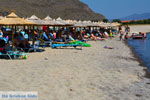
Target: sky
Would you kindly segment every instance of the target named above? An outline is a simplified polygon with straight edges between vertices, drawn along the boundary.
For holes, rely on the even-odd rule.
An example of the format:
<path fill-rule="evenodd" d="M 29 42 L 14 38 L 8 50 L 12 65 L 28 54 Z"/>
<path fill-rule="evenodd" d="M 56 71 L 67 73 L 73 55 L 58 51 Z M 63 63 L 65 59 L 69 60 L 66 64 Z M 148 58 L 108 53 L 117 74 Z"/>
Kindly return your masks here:
<path fill-rule="evenodd" d="M 80 0 L 83 2 L 87 4 L 88 4 L 89 7 L 93 9 L 92 10 L 96 11 L 95 12 L 103 14 L 105 16 L 107 17 L 105 18 L 111 19 L 115 19 L 125 17 L 130 15 L 135 14 L 150 13 L 150 0 Z"/>

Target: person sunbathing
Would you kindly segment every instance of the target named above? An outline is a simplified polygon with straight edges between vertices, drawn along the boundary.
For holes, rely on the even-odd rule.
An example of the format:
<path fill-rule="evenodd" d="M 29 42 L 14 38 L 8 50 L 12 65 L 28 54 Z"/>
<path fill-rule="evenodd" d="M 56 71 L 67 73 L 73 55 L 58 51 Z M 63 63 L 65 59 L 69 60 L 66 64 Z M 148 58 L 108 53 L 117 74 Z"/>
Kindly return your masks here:
<path fill-rule="evenodd" d="M 96 41 L 97 39 L 96 35 L 95 37 L 93 33 L 92 32 L 90 39 L 91 37 L 91 39 Z"/>
<path fill-rule="evenodd" d="M 17 33 L 14 35 L 13 44 L 15 47 L 24 48 L 30 48 L 30 42 L 29 44 L 28 40 L 25 39 L 22 35 L 23 34 Z"/>
<path fill-rule="evenodd" d="M 3 33 L 1 29 L 0 32 L 0 37 L 3 37 Z"/>

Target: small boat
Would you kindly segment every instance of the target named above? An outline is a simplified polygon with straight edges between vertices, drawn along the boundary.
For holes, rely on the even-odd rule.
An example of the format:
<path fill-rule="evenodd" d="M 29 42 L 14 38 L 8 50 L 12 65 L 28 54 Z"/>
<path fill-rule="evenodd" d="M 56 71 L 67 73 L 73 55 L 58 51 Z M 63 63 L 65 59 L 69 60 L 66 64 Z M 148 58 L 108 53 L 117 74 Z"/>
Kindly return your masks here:
<path fill-rule="evenodd" d="M 142 34 L 144 35 L 140 34 L 135 34 L 137 35 L 133 35 L 132 38 L 133 39 L 145 39 L 146 37 L 146 35 Z"/>

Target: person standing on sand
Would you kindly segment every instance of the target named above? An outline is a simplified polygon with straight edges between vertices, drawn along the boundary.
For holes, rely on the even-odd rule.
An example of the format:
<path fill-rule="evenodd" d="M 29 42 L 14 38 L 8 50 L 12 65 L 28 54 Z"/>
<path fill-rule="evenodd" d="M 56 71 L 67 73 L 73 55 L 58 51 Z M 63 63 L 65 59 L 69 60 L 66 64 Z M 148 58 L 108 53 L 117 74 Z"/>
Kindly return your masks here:
<path fill-rule="evenodd" d="M 125 26 L 125 31 L 126 33 L 130 32 L 130 28 L 127 24 L 127 26 Z"/>
<path fill-rule="evenodd" d="M 119 39 L 120 37 L 120 42 L 122 40 L 123 36 L 123 31 L 121 31 L 120 34 Z"/>
<path fill-rule="evenodd" d="M 118 33 L 121 33 L 122 29 L 122 26 L 119 26 L 118 31 Z"/>

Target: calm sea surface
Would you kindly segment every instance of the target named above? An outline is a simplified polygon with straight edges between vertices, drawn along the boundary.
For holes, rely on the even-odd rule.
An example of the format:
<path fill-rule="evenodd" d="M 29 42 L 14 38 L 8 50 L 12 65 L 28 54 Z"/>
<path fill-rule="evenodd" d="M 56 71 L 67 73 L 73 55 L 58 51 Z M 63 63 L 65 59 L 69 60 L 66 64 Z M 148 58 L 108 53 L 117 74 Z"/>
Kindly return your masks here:
<path fill-rule="evenodd" d="M 133 40 L 133 39 L 128 41 L 128 44 L 133 47 L 133 48 L 135 52 L 140 58 L 148 68 L 150 72 L 150 33 L 147 34 L 147 39 L 143 40 Z"/>

